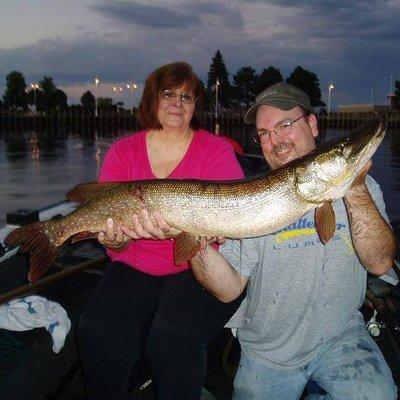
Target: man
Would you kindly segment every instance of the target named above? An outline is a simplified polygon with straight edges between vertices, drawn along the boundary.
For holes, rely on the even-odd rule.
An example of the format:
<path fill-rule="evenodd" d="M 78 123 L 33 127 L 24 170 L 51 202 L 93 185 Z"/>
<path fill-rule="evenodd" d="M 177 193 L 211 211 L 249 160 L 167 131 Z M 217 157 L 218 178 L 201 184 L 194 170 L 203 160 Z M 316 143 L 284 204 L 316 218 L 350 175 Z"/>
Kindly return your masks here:
<path fill-rule="evenodd" d="M 307 382 L 313 379 L 327 394 L 317 398 L 395 400 L 397 391 L 388 367 L 379 349 L 368 333 L 359 309 L 365 297 L 367 271 L 377 275 L 385 273 L 392 265 L 396 249 L 396 242 L 385 213 L 382 194 L 377 184 L 367 174 L 370 162 L 355 180 L 343 200 L 333 202 L 337 224 L 336 235 L 325 246 L 321 243 L 315 230 L 308 228 L 314 224 L 313 212 L 309 212 L 297 222 L 279 232 L 267 236 L 239 241 L 229 240 L 217 251 L 207 244 L 192 262 L 192 268 L 199 281 L 222 301 L 230 301 L 238 296 L 247 285 L 247 304 L 243 324 L 238 330 L 238 337 L 241 344 L 242 354 L 234 385 L 234 400 L 255 400 L 259 399 L 286 400 L 299 399 Z M 286 83 L 279 83 L 268 88 L 260 94 L 245 116 L 246 123 L 256 122 L 258 140 L 265 158 L 271 169 L 275 169 L 315 149 L 318 132 L 317 121 L 307 95 L 296 87 Z"/>

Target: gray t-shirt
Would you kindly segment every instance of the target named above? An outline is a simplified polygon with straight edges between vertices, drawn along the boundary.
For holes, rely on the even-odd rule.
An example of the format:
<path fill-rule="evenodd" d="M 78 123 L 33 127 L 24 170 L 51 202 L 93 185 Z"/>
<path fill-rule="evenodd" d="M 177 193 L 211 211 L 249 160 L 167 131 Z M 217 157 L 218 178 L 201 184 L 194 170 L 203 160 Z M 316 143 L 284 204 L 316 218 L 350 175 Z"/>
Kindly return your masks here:
<path fill-rule="evenodd" d="M 314 226 L 314 211 L 309 212 L 296 222 L 281 231 L 263 237 L 241 240 L 227 240 L 220 250 L 234 268 L 243 275 L 250 277 L 246 295 L 247 302 L 243 324 L 237 331 L 243 352 L 258 359 L 267 365 L 277 368 L 295 368 L 307 364 L 323 346 L 350 324 L 359 324 L 363 319 L 358 310 L 362 304 L 365 296 L 367 273 L 359 261 L 352 244 L 347 215 L 342 199 L 333 204 L 336 216 L 336 231 L 334 236 L 325 246 L 320 242 Z M 383 217 L 387 220 L 382 193 L 377 183 L 369 175 L 366 181 L 371 195 Z"/>

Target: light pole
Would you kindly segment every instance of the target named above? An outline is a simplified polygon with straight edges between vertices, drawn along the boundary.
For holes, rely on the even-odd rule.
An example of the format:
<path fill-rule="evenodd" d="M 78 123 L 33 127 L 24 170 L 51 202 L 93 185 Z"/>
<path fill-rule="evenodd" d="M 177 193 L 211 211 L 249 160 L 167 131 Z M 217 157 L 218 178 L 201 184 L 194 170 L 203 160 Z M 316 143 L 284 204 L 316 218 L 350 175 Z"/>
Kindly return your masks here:
<path fill-rule="evenodd" d="M 391 96 L 393 93 L 393 81 L 394 77 L 392 74 L 390 77 L 390 90 L 389 95 Z"/>
<path fill-rule="evenodd" d="M 123 90 L 124 89 L 120 86 L 113 86 L 113 91 L 117 94 L 119 93 L 120 95 L 121 93 Z M 119 112 L 118 101 L 117 103 L 117 112 Z M 118 100 L 118 97 L 117 98 Z"/>
<path fill-rule="evenodd" d="M 330 114 L 331 110 L 331 93 L 335 88 L 334 84 L 331 82 L 328 86 L 328 115 Z"/>
<path fill-rule="evenodd" d="M 36 92 L 37 89 L 39 89 L 39 85 L 36 83 L 31 83 L 31 85 L 30 85 L 33 91 L 34 97 L 34 101 L 35 113 L 36 115 L 37 109 Z"/>
<path fill-rule="evenodd" d="M 393 78 L 394 78 L 392 74 L 390 77 L 390 90 L 388 98 L 389 97 L 390 106 L 390 110 L 392 110 L 393 102 L 393 100 L 392 102 L 394 96 L 393 89 Z"/>
<path fill-rule="evenodd" d="M 219 93 L 219 87 L 220 83 L 218 78 L 216 79 L 215 90 L 215 134 L 218 135 L 219 135 L 219 126 L 218 121 L 219 103 L 218 97 Z"/>
<path fill-rule="evenodd" d="M 131 90 L 132 96 L 132 101 L 131 114 L 135 113 L 134 112 L 134 92 L 137 88 L 137 85 L 134 83 L 130 84 L 127 84 L 126 87 Z"/>
<path fill-rule="evenodd" d="M 95 86 L 95 96 L 94 94 L 95 102 L 95 115 L 96 117 L 98 116 L 98 112 L 97 95 L 97 88 L 100 82 L 100 81 L 97 76 L 96 76 L 94 80 Z"/>

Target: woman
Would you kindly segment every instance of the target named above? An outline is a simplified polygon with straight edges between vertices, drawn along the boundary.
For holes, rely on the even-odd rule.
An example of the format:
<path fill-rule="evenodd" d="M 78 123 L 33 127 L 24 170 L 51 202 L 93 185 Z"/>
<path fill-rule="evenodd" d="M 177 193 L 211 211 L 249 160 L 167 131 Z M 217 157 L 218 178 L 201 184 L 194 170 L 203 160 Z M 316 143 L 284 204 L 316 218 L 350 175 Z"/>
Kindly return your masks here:
<path fill-rule="evenodd" d="M 78 327 L 78 341 L 87 384 L 87 399 L 128 399 L 128 385 L 135 377 L 138 361 L 143 353 L 151 366 L 153 380 L 160 400 L 200 399 L 206 371 L 206 346 L 234 313 L 240 301 L 224 304 L 202 288 L 195 279 L 188 265 L 176 266 L 173 260 L 173 240 L 164 240 L 169 229 L 162 217 L 144 213 L 134 218 L 130 227 L 118 226 L 110 219 L 104 232 L 99 234 L 99 240 L 106 248 L 111 260 L 95 293 L 89 302 Z M 203 94 L 200 82 L 189 64 L 181 62 L 163 66 L 152 73 L 146 82 L 140 107 L 140 120 L 144 130 L 115 143 L 106 155 L 100 174 L 100 181 L 114 181 L 163 178 L 191 178 L 219 180 L 241 178 L 243 174 L 229 143 L 199 128 L 198 116 L 202 106 Z"/>

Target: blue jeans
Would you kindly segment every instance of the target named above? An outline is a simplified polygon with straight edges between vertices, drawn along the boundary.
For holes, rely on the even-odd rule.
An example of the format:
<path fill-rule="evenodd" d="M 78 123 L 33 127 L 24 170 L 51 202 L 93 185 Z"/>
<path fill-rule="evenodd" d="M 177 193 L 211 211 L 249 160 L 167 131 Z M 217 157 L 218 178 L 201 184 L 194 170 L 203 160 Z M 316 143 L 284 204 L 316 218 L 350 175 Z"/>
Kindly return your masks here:
<path fill-rule="evenodd" d="M 310 363 L 300 368 L 288 369 L 278 369 L 269 367 L 247 354 L 242 355 L 234 383 L 234 400 L 258 400 L 262 399 L 281 400 L 298 400 L 302 394 L 305 386 L 309 380 L 315 381 L 327 394 L 321 395 L 311 394 L 306 397 L 307 400 L 315 399 L 336 400 L 392 400 L 397 399 L 397 389 L 392 378 L 391 372 L 380 350 L 368 333 L 364 325 L 361 324 L 348 329 L 321 349 Z"/>

